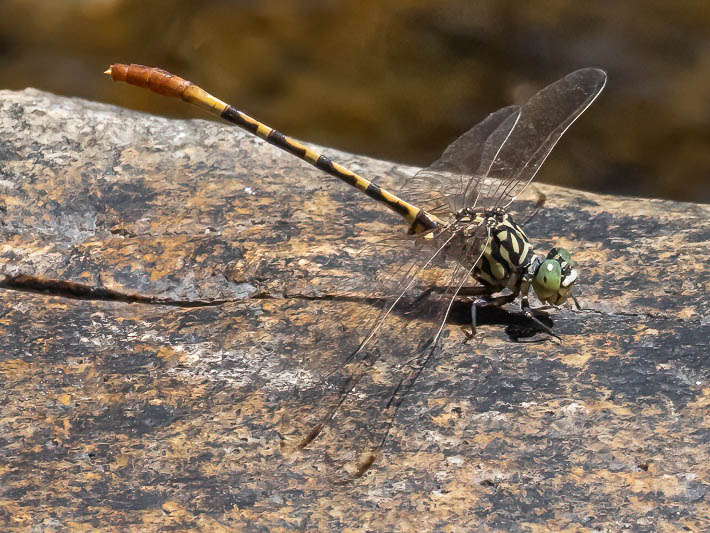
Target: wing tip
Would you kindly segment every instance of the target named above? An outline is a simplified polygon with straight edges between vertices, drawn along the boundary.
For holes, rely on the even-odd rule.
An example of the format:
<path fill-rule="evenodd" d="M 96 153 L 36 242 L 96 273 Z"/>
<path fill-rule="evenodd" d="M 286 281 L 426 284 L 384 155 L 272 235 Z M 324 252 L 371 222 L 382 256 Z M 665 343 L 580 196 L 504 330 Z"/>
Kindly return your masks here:
<path fill-rule="evenodd" d="M 574 71 L 568 74 L 565 78 L 580 78 L 584 80 L 585 84 L 591 87 L 596 88 L 596 92 L 600 92 L 606 84 L 608 76 L 605 70 L 597 67 L 586 67 Z"/>

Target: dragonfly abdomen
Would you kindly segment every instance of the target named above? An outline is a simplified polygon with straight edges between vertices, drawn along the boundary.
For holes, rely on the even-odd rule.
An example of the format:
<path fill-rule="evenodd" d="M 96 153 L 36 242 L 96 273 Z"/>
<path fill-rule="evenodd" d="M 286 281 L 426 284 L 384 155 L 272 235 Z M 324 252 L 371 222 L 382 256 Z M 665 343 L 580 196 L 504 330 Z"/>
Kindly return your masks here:
<path fill-rule="evenodd" d="M 385 205 L 405 219 L 410 225 L 410 233 L 421 233 L 436 227 L 441 223 L 436 217 L 409 203 L 377 185 L 332 161 L 327 157 L 312 150 L 301 143 L 260 122 L 213 96 L 191 82 L 160 69 L 141 65 L 114 64 L 104 72 L 115 80 L 146 88 L 163 95 L 180 98 L 185 101 L 198 106 L 252 133 L 273 145 L 286 151 L 363 192 L 373 199 Z"/>

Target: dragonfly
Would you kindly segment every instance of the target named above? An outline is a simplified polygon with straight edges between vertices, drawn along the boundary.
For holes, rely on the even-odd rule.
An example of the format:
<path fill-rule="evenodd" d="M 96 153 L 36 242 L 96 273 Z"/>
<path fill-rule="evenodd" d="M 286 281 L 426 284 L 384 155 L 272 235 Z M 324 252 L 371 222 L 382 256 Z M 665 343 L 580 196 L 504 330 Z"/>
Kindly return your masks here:
<path fill-rule="evenodd" d="M 314 370 L 318 378 L 297 386 L 283 411 L 280 432 L 284 456 L 306 448 L 319 437 L 332 439 L 326 455 L 340 474 L 350 478 L 362 476 L 375 461 L 390 432 L 398 410 L 424 370 L 440 355 L 439 342 L 455 301 L 473 281 L 475 285 L 470 305 L 471 328 L 476 332 L 477 308 L 506 305 L 520 298 L 521 313 L 543 331 L 555 336 L 550 327 L 535 317 L 538 310 L 562 305 L 570 298 L 576 303 L 572 290 L 579 274 L 569 250 L 554 246 L 546 256 L 536 253 L 522 226 L 508 213 L 512 203 L 528 186 L 560 138 L 603 90 L 607 77 L 603 70 L 592 68 L 577 69 L 536 93 L 524 104 L 505 107 L 493 113 L 452 142 L 437 160 L 414 175 L 403 189 L 406 200 L 216 98 L 193 83 L 158 68 L 114 63 L 105 73 L 115 81 L 125 82 L 194 104 L 288 152 L 357 189 L 401 216 L 409 226 L 408 234 L 397 240 L 402 249 L 398 275 L 387 278 L 387 297 L 370 319 L 357 347 L 336 357 L 323 357 Z M 532 308 L 529 300 L 531 289 L 543 307 Z M 329 429 L 332 437 L 322 436 Z"/>

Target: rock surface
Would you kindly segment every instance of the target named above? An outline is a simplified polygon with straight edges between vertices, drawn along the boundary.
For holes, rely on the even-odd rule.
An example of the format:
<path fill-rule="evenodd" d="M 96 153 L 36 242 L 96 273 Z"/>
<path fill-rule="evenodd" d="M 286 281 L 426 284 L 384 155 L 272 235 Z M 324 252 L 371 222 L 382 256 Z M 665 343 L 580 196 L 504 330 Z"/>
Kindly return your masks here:
<path fill-rule="evenodd" d="M 0 355 L 0 522 L 2 529 L 203 530 L 343 529 L 460 530 L 707 531 L 709 527 L 710 364 L 707 356 L 710 333 L 710 206 L 604 196 L 539 185 L 519 201 L 525 208 L 541 190 L 548 202 L 525 228 L 541 250 L 558 242 L 573 250 L 581 269 L 581 311 L 564 308 L 549 313 L 563 342 L 516 342 L 509 333 L 519 318 L 512 312 L 490 313 L 473 341 L 456 322 L 447 326 L 442 355 L 421 377 L 398 415 L 380 458 L 364 476 L 345 485 L 328 484 L 317 439 L 311 451 L 284 459 L 278 449 L 278 412 L 296 375 L 308 375 L 308 361 L 299 361 L 302 348 L 318 346 L 324 337 L 347 340 L 363 332 L 349 317 L 372 312 L 367 290 L 373 267 L 393 258 L 389 248 L 379 248 L 363 262 L 358 254 L 381 233 L 407 231 L 394 214 L 302 162 L 234 128 L 204 121 L 173 121 L 26 89 L 0 93 L 0 334 L 4 340 Z M 338 153 L 334 159 L 396 190 L 415 169 Z M 351 290 L 347 299 L 338 292 L 345 279 Z"/>

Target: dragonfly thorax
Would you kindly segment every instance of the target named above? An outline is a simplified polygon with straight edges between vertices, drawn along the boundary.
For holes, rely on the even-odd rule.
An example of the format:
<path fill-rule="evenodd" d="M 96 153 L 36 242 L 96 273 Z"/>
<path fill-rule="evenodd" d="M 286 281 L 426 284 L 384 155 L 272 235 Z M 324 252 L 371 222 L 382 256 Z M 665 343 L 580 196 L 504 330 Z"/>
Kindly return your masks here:
<path fill-rule="evenodd" d="M 527 271 L 534 256 L 532 246 L 525 232 L 513 219 L 510 214 L 501 209 L 472 209 L 468 208 L 457 212 L 455 221 L 466 241 L 475 240 L 477 253 L 481 255 L 472 272 L 477 280 L 493 291 L 508 288 L 515 291 Z"/>

